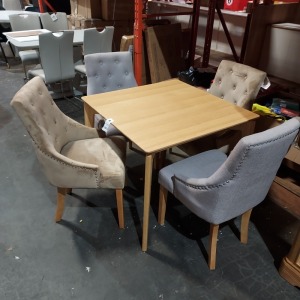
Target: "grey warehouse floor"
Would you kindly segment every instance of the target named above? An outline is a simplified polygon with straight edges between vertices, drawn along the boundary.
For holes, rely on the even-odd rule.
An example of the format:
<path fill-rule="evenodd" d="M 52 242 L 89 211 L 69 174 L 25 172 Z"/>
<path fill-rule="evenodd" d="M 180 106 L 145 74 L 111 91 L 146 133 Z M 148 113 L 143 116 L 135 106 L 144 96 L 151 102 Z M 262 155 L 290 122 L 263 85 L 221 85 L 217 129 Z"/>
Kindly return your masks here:
<path fill-rule="evenodd" d="M 278 207 L 268 199 L 255 208 L 251 219 L 248 245 L 241 244 L 236 236 L 239 220 L 237 219 L 221 227 L 217 253 L 217 267 L 215 271 L 210 271 L 207 266 L 205 250 L 208 244 L 209 225 L 197 218 L 175 200 L 169 206 L 165 226 L 159 226 L 156 219 L 158 190 L 156 173 L 154 174 L 149 233 L 149 247 L 146 253 L 141 252 L 141 226 L 143 215 L 143 156 L 132 152 L 128 152 L 128 185 L 125 191 L 125 216 L 126 228 L 120 231 L 117 225 L 114 192 L 105 190 L 73 190 L 74 194 L 67 197 L 65 213 L 61 222 L 56 224 L 54 218 L 56 203 L 56 189 L 47 182 L 40 169 L 29 136 L 10 105 L 12 97 L 24 83 L 22 69 L 18 61 L 10 60 L 11 68 L 7 69 L 4 63 L 0 62 L 0 132 L 1 138 L 0 159 L 0 300 L 63 300 L 76 299 L 96 300 L 100 299 L 117 300 L 141 299 L 146 300 L 177 300 L 207 299 L 211 300 L 256 299 L 300 299 L 300 291 L 282 279 L 277 271 L 281 260 L 288 252 L 297 227 L 297 220 Z M 64 113 L 83 123 L 83 114 L 82 103 L 78 100 L 55 100 Z"/>

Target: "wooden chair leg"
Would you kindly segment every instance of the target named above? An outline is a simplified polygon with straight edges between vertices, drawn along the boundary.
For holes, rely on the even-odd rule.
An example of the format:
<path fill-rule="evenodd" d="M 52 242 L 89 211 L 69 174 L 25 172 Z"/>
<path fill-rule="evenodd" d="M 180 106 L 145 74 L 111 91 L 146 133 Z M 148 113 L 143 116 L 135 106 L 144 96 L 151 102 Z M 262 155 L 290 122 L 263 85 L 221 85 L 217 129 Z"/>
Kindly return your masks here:
<path fill-rule="evenodd" d="M 57 205 L 55 218 L 55 222 L 59 222 L 61 219 L 63 214 L 64 208 L 64 202 L 65 196 L 67 192 L 68 189 L 64 188 L 57 187 Z"/>
<path fill-rule="evenodd" d="M 167 198 L 168 190 L 163 187 L 164 186 L 160 185 L 159 196 L 159 201 L 158 218 L 158 222 L 160 225 L 164 225 L 165 219 L 166 208 Z"/>
<path fill-rule="evenodd" d="M 116 194 L 117 206 L 118 216 L 119 228 L 124 229 L 125 225 L 124 224 L 124 217 L 123 200 L 123 190 L 121 189 L 116 189 Z"/>
<path fill-rule="evenodd" d="M 219 228 L 219 225 L 211 224 L 210 225 L 210 244 L 208 258 L 208 265 L 210 270 L 214 270 L 216 266 L 216 258 L 217 240 Z"/>
<path fill-rule="evenodd" d="M 246 244 L 247 244 L 248 240 L 248 231 L 250 218 L 252 210 L 251 208 L 250 210 L 246 211 L 242 216 L 241 221 L 240 238 L 241 243 Z"/>

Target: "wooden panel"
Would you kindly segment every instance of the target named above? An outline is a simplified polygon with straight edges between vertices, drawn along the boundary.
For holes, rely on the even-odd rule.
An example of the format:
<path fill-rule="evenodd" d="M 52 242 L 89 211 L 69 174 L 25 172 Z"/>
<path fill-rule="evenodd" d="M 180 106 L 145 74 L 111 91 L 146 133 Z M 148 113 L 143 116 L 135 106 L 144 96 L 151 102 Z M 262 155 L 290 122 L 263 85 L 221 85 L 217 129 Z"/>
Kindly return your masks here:
<path fill-rule="evenodd" d="M 181 51 L 182 47 L 181 40 L 181 24 L 171 24 L 169 25 L 163 25 L 151 27 L 148 27 L 145 32 L 145 36 L 146 40 L 147 50 L 151 79 L 152 83 L 158 82 L 172 78 L 177 77 L 177 72 L 183 69 L 183 60 L 181 57 Z"/>
<path fill-rule="evenodd" d="M 287 22 L 294 23 L 300 23 L 299 17 L 300 3 L 290 3 L 292 4 L 268 5 L 258 5 L 255 9 L 253 13 L 249 34 L 249 38 L 245 55 L 244 63 L 253 67 L 259 68 L 260 70 L 259 62 L 264 41 L 265 37 L 266 30 L 268 25 L 278 23 L 283 23 Z"/>
<path fill-rule="evenodd" d="M 115 1 L 109 0 L 101 0 L 102 6 L 102 18 L 105 20 L 133 20 L 134 18 L 134 0 L 113 0 Z"/>

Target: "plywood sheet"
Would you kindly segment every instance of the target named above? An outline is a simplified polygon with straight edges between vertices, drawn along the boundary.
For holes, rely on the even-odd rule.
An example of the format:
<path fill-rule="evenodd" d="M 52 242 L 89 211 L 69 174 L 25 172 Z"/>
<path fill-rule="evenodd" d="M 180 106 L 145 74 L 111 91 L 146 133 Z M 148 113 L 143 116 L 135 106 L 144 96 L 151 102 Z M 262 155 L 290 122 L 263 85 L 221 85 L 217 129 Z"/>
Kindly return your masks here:
<path fill-rule="evenodd" d="M 172 78 L 177 77 L 177 72 L 182 70 L 183 66 L 183 59 L 181 53 L 182 45 L 181 34 L 182 36 L 181 28 L 181 24 L 172 24 L 168 25 L 163 25 L 148 27 L 145 32 L 148 59 L 151 78 L 152 83 L 163 81 Z"/>

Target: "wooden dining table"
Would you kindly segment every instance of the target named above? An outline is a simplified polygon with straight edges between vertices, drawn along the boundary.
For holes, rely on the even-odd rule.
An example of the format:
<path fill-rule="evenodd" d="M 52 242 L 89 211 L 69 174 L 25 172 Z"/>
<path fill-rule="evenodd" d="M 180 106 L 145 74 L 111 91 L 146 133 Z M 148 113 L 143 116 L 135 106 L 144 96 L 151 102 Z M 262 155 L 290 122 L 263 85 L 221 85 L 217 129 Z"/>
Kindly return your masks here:
<path fill-rule="evenodd" d="M 241 130 L 243 136 L 253 133 L 256 119 L 260 116 L 252 112 L 232 104 L 210 94 L 206 91 L 187 84 L 177 79 L 172 79 L 166 81 L 110 92 L 82 97 L 84 104 L 85 125 L 93 127 L 95 114 L 101 114 L 104 118 L 113 120 L 112 124 L 133 143 L 139 147 L 145 155 L 144 203 L 142 243 L 142 251 L 146 251 L 148 246 L 148 233 L 153 163 L 154 155 L 173 147 L 230 128 Z"/>

